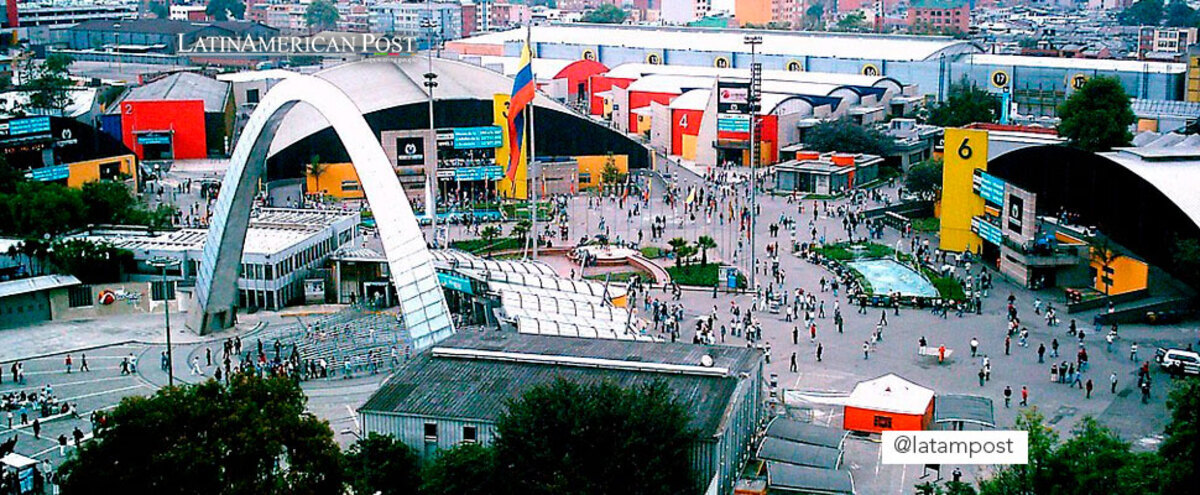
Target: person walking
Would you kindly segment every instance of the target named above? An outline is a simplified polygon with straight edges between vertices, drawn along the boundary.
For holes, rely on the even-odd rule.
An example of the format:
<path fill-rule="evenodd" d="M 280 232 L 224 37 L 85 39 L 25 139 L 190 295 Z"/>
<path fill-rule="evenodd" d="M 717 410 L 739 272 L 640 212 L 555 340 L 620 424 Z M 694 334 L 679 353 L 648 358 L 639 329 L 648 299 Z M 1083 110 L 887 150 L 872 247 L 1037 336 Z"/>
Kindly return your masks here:
<path fill-rule="evenodd" d="M 1028 407 L 1028 402 L 1029 392 L 1026 386 L 1022 384 L 1021 391 L 1021 400 L 1020 405 L 1023 407 Z"/>
<path fill-rule="evenodd" d="M 976 357 L 979 343 L 976 337 L 972 337 L 970 342 L 971 354 L 972 357 Z"/>
<path fill-rule="evenodd" d="M 1038 363 L 1044 363 L 1044 356 L 1046 352 L 1046 348 L 1044 343 L 1040 343 L 1037 351 L 1038 355 Z"/>
<path fill-rule="evenodd" d="M 89 372 L 90 370 L 87 359 L 86 353 L 81 353 L 79 372 Z"/>
<path fill-rule="evenodd" d="M 32 425 L 32 430 L 36 439 L 40 439 L 40 435 L 42 427 L 41 428 L 40 418 L 35 418 Z"/>
<path fill-rule="evenodd" d="M 1130 349 L 1130 361 L 1137 362 L 1138 345 L 1136 342 L 1132 342 Z"/>
<path fill-rule="evenodd" d="M 1053 359 L 1059 357 L 1059 344 L 1057 338 L 1053 338 L 1051 344 L 1051 351 L 1050 355 Z"/>
<path fill-rule="evenodd" d="M 863 350 L 864 356 L 864 360 L 868 360 L 869 359 L 869 355 L 870 345 L 869 341 L 864 341 L 862 348 Z"/>
<path fill-rule="evenodd" d="M 794 345 L 798 344 L 798 326 L 794 326 L 793 328 L 792 335 L 793 343 Z"/>
<path fill-rule="evenodd" d="M 70 354 L 67 354 L 65 358 L 65 363 L 66 371 L 67 375 L 72 373 L 73 365 L 72 358 Z"/>
<path fill-rule="evenodd" d="M 1005 355 L 1010 355 L 1011 337 L 1007 336 L 1006 337 L 1004 343 Z"/>
<path fill-rule="evenodd" d="M 816 356 L 817 362 L 821 362 L 822 360 L 823 350 L 823 346 L 821 342 L 817 342 Z"/>
<path fill-rule="evenodd" d="M 978 373 L 979 383 L 980 387 L 983 387 L 985 384 L 985 377 L 986 375 L 984 369 L 981 367 Z"/>
<path fill-rule="evenodd" d="M 797 372 L 797 364 L 796 353 L 797 352 L 793 351 L 790 356 L 790 371 L 794 373 Z"/>
<path fill-rule="evenodd" d="M 881 313 L 881 318 L 879 324 L 880 326 L 884 326 L 888 325 L 887 317 L 886 313 L 886 309 L 884 309 Z"/>
<path fill-rule="evenodd" d="M 212 366 L 212 353 L 211 348 L 207 348 L 205 349 L 206 359 L 206 366 Z"/>
<path fill-rule="evenodd" d="M 1115 394 L 1117 389 L 1118 379 L 1116 373 L 1112 372 L 1110 375 L 1110 379 L 1111 391 L 1110 393 Z"/>
<path fill-rule="evenodd" d="M 1086 382 L 1084 386 L 1086 393 L 1085 399 L 1090 399 L 1091 394 L 1093 390 L 1093 383 L 1092 379 L 1089 378 Z"/>
<path fill-rule="evenodd" d="M 60 456 L 64 456 L 68 441 L 67 436 L 61 433 L 57 440 L 58 442 L 58 449 Z"/>
<path fill-rule="evenodd" d="M 1005 404 L 1005 408 L 1010 408 L 1012 394 L 1013 394 L 1011 387 L 1006 385 L 1006 386 L 1003 392 L 1004 400 Z"/>

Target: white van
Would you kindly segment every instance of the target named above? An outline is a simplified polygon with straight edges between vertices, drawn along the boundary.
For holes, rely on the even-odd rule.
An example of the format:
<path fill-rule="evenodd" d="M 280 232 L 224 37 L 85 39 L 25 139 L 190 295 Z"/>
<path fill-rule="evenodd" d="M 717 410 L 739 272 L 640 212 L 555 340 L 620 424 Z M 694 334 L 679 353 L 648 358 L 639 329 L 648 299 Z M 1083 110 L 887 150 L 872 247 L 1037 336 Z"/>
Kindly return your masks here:
<path fill-rule="evenodd" d="M 1200 355 L 1196 352 L 1178 349 L 1160 349 L 1156 353 L 1156 359 L 1164 370 L 1172 373 L 1194 375 L 1200 375 Z"/>

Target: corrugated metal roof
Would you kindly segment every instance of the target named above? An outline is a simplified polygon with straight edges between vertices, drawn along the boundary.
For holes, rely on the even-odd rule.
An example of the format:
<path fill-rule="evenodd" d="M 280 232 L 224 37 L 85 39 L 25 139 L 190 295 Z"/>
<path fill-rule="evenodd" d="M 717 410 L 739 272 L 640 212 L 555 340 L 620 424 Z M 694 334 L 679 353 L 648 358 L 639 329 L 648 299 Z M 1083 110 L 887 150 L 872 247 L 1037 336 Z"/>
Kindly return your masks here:
<path fill-rule="evenodd" d="M 1155 100 L 1137 99 L 1131 99 L 1131 106 L 1134 114 L 1141 117 L 1152 116 L 1160 117 L 1163 116 L 1173 116 L 1192 119 L 1200 118 L 1200 102 Z"/>
<path fill-rule="evenodd" d="M 71 275 L 61 275 L 55 274 L 8 281 L 0 282 L 0 298 L 76 285 L 81 284 L 80 280 Z"/>
<path fill-rule="evenodd" d="M 581 383 L 613 382 L 621 386 L 633 386 L 663 380 L 692 414 L 692 425 L 704 436 L 713 436 L 721 430 L 725 412 L 738 383 L 738 378 L 542 364 L 485 359 L 464 359 L 449 357 L 435 357 L 428 351 L 422 353 L 391 377 L 359 410 L 365 413 L 385 413 L 496 421 L 505 410 L 507 401 L 516 398 L 533 386 L 550 383 L 559 378 Z M 522 335 L 518 334 L 482 333 L 460 333 L 440 343 L 437 347 L 492 350 L 522 353 L 632 360 L 639 358 L 647 362 L 668 361 L 707 351 L 720 361 L 740 363 L 743 368 L 754 368 L 761 355 L 758 351 L 741 348 L 707 348 L 690 344 L 670 344 Z M 697 365 L 698 359 L 685 364 Z"/>
<path fill-rule="evenodd" d="M 768 484 L 772 491 L 779 490 L 799 491 L 803 493 L 822 494 L 854 494 L 853 480 L 850 473 L 842 470 L 822 469 L 777 462 L 767 462 Z"/>
<path fill-rule="evenodd" d="M 619 46 L 633 48 L 686 50 L 718 53 L 737 52 L 750 52 L 743 39 L 747 33 L 760 34 L 763 41 L 757 52 L 764 54 L 854 59 L 875 59 L 901 61 L 913 61 L 929 59 L 940 53 L 961 53 L 978 51 L 968 42 L 946 37 L 794 32 L 788 31 L 755 31 L 736 29 L 692 29 L 680 27 L 648 26 L 541 25 L 533 27 L 531 36 L 534 43 L 571 44 L 585 46 Z M 526 30 L 521 28 L 456 41 L 453 43 L 495 45 L 525 40 Z"/>
<path fill-rule="evenodd" d="M 801 466 L 806 466 L 825 469 L 837 469 L 841 463 L 842 453 L 839 449 L 831 448 L 791 441 L 773 437 L 765 437 L 756 455 L 759 460 L 774 461 Z"/>
<path fill-rule="evenodd" d="M 796 442 L 841 450 L 848 432 L 842 429 L 820 426 L 809 423 L 805 423 L 783 417 L 778 417 L 769 424 L 765 436 Z"/>
<path fill-rule="evenodd" d="M 205 113 L 216 113 L 223 112 L 230 93 L 230 83 L 189 72 L 179 72 L 142 86 L 135 87 L 126 92 L 121 101 L 193 100 L 203 100 Z M 121 105 L 115 104 L 110 107 L 110 113 L 119 111 Z"/>

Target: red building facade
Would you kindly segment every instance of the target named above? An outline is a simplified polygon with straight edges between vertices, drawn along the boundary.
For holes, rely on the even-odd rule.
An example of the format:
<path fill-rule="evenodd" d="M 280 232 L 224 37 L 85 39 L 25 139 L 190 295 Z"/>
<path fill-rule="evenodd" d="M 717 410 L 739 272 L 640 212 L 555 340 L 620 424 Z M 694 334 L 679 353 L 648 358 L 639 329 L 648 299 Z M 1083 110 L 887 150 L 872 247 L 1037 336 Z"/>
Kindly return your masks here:
<path fill-rule="evenodd" d="M 165 101 L 129 101 L 121 103 L 121 118 L 122 140 L 141 160 L 168 159 L 191 159 L 207 157 L 205 115 L 204 101 L 200 100 L 169 100 Z"/>

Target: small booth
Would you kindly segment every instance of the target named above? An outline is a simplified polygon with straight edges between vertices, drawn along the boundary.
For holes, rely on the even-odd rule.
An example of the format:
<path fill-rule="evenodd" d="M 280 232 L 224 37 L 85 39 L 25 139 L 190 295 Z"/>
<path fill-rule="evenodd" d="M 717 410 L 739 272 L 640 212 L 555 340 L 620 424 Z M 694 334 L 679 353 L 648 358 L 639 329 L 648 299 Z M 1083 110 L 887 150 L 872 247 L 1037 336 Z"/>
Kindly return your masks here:
<path fill-rule="evenodd" d="M 928 429 L 932 422 L 934 410 L 934 391 L 893 374 L 888 374 L 877 378 L 858 383 L 845 401 L 844 410 L 844 426 L 845 430 L 873 433 L 879 433 L 886 430 L 910 431 Z"/>
<path fill-rule="evenodd" d="M 4 493 L 20 495 L 35 493 L 35 479 L 38 461 L 34 459 L 15 453 L 10 453 L 0 458 L 0 464 L 3 468 L 3 485 Z"/>

